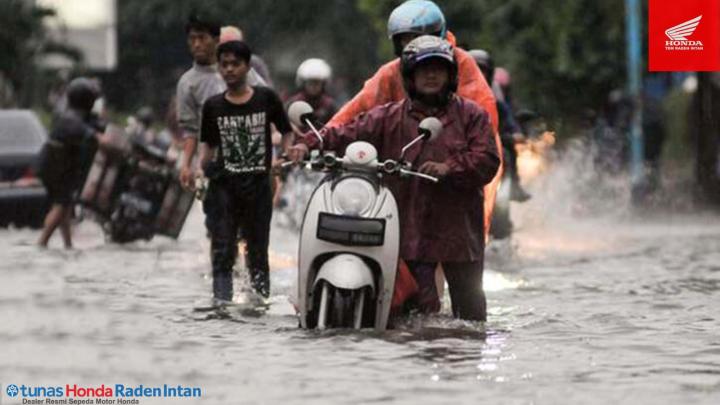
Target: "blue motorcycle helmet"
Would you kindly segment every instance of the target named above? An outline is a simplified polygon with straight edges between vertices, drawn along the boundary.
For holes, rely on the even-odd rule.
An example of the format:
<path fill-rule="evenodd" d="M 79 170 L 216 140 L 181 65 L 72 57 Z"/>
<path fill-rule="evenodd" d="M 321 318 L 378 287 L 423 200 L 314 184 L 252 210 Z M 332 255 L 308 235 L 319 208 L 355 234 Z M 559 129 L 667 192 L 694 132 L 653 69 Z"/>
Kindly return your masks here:
<path fill-rule="evenodd" d="M 446 38 L 446 21 L 444 15 L 440 9 L 434 2 L 427 0 L 409 0 L 398 6 L 392 11 L 388 20 L 388 36 L 393 41 L 394 49 L 396 56 L 401 56 L 403 51 L 403 47 L 400 41 L 400 34 L 434 35 L 444 39 Z"/>

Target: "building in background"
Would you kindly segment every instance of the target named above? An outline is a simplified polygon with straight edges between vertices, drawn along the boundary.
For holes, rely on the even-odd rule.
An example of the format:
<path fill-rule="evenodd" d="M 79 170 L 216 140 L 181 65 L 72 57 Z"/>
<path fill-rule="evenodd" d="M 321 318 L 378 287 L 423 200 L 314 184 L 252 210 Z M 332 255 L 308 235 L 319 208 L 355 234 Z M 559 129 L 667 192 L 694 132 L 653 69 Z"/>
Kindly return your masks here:
<path fill-rule="evenodd" d="M 47 19 L 47 24 L 51 37 L 56 41 L 62 44 L 68 45 L 80 50 L 84 57 L 84 67 L 94 71 L 110 71 L 115 69 L 117 65 L 117 0 L 36 0 L 37 5 L 55 10 L 57 16 Z M 72 67 L 73 62 L 60 54 L 51 54 L 46 56 L 42 63 L 45 67 L 60 69 Z"/>

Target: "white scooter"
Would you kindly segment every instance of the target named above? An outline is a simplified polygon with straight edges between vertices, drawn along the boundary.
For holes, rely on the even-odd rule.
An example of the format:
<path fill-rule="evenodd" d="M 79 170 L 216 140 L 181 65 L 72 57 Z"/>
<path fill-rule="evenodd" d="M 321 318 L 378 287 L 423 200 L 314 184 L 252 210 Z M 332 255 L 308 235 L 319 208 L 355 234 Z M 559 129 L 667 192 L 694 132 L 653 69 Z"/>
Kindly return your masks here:
<path fill-rule="evenodd" d="M 377 330 L 386 330 L 389 319 L 399 254 L 400 230 L 397 204 L 391 192 L 383 184 L 382 178 L 387 175 L 414 176 L 437 182 L 436 178 L 411 170 L 411 164 L 403 160 L 406 151 L 420 142 L 435 139 L 442 128 L 440 121 L 433 117 L 424 119 L 419 126 L 419 136 L 403 148 L 398 160 L 378 161 L 376 148 L 367 142 L 357 141 L 348 146 L 343 157 L 337 157 L 334 153 L 322 151 L 323 140 L 311 122 L 312 107 L 302 101 L 291 104 L 288 113 L 291 120 L 297 126 L 307 125 L 320 141 L 321 149 L 313 153 L 303 165 L 305 169 L 327 172 L 327 175 L 314 191 L 306 209 L 300 233 L 298 302 L 301 328 L 362 328 L 373 327 Z"/>

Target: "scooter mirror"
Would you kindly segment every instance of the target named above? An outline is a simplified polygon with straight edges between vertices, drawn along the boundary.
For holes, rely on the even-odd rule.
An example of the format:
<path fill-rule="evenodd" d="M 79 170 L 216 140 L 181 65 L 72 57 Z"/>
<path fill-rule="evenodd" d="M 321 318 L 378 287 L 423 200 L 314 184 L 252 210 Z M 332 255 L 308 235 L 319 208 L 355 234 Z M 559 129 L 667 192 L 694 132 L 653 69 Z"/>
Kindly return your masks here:
<path fill-rule="evenodd" d="M 427 117 L 421 121 L 418 127 L 419 134 L 423 135 L 423 139 L 427 141 L 431 141 L 436 139 L 440 134 L 442 130 L 443 126 L 440 120 L 434 117 Z"/>
<path fill-rule="evenodd" d="M 437 138 L 441 132 L 443 126 L 440 120 L 434 117 L 427 117 L 420 122 L 418 128 L 418 136 L 412 141 L 402 148 L 401 153 L 400 160 L 403 160 L 407 151 L 416 144 L 421 141 L 431 141 Z"/>
<path fill-rule="evenodd" d="M 291 104 L 288 109 L 288 116 L 291 122 L 295 125 L 299 127 L 305 127 L 306 125 L 305 120 L 310 117 L 313 112 L 313 108 L 306 102 L 302 101 L 296 101 Z"/>

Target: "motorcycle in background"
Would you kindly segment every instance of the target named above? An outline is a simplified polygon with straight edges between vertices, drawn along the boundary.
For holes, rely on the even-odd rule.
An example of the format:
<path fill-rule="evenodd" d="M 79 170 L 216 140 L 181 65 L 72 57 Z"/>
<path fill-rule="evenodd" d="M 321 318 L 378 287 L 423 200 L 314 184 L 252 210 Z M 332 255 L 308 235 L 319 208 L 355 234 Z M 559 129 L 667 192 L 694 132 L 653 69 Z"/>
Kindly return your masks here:
<path fill-rule="evenodd" d="M 514 227 L 511 217 L 511 208 L 512 194 L 514 186 L 513 182 L 518 178 L 522 178 L 525 182 L 530 181 L 546 169 L 548 151 L 555 142 L 554 133 L 547 130 L 547 126 L 544 119 L 536 113 L 528 110 L 521 110 L 516 117 L 525 138 L 520 142 L 509 144 L 503 144 L 503 155 L 504 167 L 503 176 L 497 191 L 493 215 L 491 221 L 490 234 L 495 239 L 504 239 L 510 237 Z M 515 148 L 516 153 L 518 176 L 514 177 L 509 169 L 511 163 L 511 154 L 509 148 Z"/>
<path fill-rule="evenodd" d="M 184 224 L 194 199 L 194 194 L 182 189 L 173 163 L 166 158 L 166 152 L 162 147 L 143 141 L 138 137 L 128 136 L 121 128 L 111 125 L 107 129 L 112 146 L 104 150 L 97 150 L 80 195 L 80 201 L 84 208 L 89 210 L 100 224 L 108 239 L 117 243 L 125 243 L 141 239 L 150 240 L 157 234 L 177 238 Z"/>

